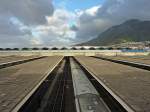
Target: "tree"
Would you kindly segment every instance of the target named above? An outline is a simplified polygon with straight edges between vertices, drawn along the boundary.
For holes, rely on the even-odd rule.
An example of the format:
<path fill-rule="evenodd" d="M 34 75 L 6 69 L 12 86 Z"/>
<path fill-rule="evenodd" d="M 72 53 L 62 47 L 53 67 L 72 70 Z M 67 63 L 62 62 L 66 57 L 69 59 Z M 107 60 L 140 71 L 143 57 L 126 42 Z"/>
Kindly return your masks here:
<path fill-rule="evenodd" d="M 87 50 L 83 47 L 81 47 L 80 50 Z"/>
<path fill-rule="evenodd" d="M 62 47 L 61 50 L 67 50 L 67 48 L 66 47 Z"/>
<path fill-rule="evenodd" d="M 108 50 L 113 50 L 113 48 L 112 47 L 108 47 Z"/>
<path fill-rule="evenodd" d="M 1 51 L 5 49 L 4 48 L 0 48 Z"/>
<path fill-rule="evenodd" d="M 25 48 L 27 47 L 23 48 L 21 49 L 23 50 L 29 50 L 29 48 Z"/>
<path fill-rule="evenodd" d="M 53 47 L 53 48 L 50 49 L 52 50 L 58 50 L 58 48 L 57 47 Z"/>
<path fill-rule="evenodd" d="M 13 50 L 11 48 L 7 48 L 4 50 Z"/>
<path fill-rule="evenodd" d="M 89 50 L 97 50 L 93 47 L 90 47 Z"/>
<path fill-rule="evenodd" d="M 97 49 L 101 50 L 105 50 L 105 48 L 104 47 L 100 47 Z"/>
<path fill-rule="evenodd" d="M 19 50 L 19 48 L 13 48 L 13 50 Z"/>
<path fill-rule="evenodd" d="M 71 50 L 77 50 L 77 48 L 73 47 L 72 46 Z"/>
<path fill-rule="evenodd" d="M 43 48 L 41 49 L 43 50 L 49 50 L 49 48 L 45 47 Z"/>
<path fill-rule="evenodd" d="M 39 48 L 32 48 L 32 50 L 39 50 Z"/>
<path fill-rule="evenodd" d="M 115 49 L 119 50 L 122 50 L 124 48 L 119 47 Z"/>

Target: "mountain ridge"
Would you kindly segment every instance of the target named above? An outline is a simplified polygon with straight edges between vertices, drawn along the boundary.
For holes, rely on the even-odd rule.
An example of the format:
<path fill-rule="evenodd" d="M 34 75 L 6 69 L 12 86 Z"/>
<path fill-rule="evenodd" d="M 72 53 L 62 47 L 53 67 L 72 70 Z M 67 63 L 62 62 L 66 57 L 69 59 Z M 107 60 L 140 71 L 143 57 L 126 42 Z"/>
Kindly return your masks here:
<path fill-rule="evenodd" d="M 99 36 L 98 34 L 98 37 L 86 42 L 79 44 L 77 45 L 84 46 L 84 45 L 91 46 L 104 46 L 116 44 L 119 44 L 127 42 L 134 42 L 149 41 L 150 39 L 150 21 L 143 21 L 136 19 L 130 19 L 132 20 L 128 20 L 123 23 L 119 25 L 113 26 L 100 34 Z"/>

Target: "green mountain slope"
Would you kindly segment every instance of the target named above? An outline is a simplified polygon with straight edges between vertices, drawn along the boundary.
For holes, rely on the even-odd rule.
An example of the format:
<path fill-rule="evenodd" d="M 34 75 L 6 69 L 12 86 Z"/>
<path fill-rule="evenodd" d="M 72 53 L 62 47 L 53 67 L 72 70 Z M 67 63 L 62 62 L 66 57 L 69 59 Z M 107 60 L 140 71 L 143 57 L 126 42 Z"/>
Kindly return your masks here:
<path fill-rule="evenodd" d="M 99 35 L 98 37 L 87 42 L 80 44 L 78 45 L 91 45 L 95 46 L 97 45 L 102 46 L 107 45 L 118 44 L 126 42 L 135 42 L 146 41 L 150 41 L 150 21 L 143 21 L 137 20 L 133 19 L 135 20 L 129 20 L 125 22 L 122 24 L 115 26 L 112 27 L 107 30 Z"/>

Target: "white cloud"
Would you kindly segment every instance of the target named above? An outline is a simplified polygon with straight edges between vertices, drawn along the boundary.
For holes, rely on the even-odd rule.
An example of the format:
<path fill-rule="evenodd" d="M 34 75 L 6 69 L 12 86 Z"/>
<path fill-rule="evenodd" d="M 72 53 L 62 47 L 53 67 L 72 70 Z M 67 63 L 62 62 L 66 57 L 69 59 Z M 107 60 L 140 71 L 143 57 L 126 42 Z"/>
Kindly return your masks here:
<path fill-rule="evenodd" d="M 71 44 L 71 40 L 76 36 L 74 31 L 71 30 L 70 25 L 71 22 L 75 21 L 76 17 L 76 15 L 75 14 L 64 9 L 56 9 L 53 15 L 54 16 L 48 16 L 46 17 L 47 21 L 47 24 L 37 26 L 33 28 L 32 27 L 32 32 L 34 32 L 34 36 L 37 38 L 36 43 L 37 41 L 38 40 L 40 44 L 51 45 L 66 45 Z M 35 42 L 35 40 L 34 38 L 34 41 L 32 42 Z"/>
<path fill-rule="evenodd" d="M 101 7 L 101 5 L 97 5 L 99 6 L 95 6 L 89 9 L 85 10 L 85 14 L 86 13 L 92 16 L 95 16 L 98 11 Z"/>

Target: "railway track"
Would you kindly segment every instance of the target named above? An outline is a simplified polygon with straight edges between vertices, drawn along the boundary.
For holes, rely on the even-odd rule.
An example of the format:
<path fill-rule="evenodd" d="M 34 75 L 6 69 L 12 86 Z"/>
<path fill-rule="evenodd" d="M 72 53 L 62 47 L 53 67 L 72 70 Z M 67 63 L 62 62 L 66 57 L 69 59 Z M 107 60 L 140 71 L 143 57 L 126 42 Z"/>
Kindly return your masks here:
<path fill-rule="evenodd" d="M 150 65 L 141 63 L 133 62 L 122 60 L 118 60 L 106 58 L 94 56 L 91 56 L 95 58 L 104 60 L 117 63 L 130 66 L 133 67 L 134 67 L 146 70 L 150 71 Z"/>
<path fill-rule="evenodd" d="M 64 59 L 60 62 L 40 85 L 32 95 L 28 98 L 24 104 L 18 108 L 17 112 L 92 112 L 135 112 L 127 104 L 117 97 L 105 87 L 105 85 L 99 82 L 99 80 L 90 73 L 85 67 L 85 66 L 80 64 L 75 58 L 71 57 L 64 57 Z M 15 109 L 11 111 L 15 112 Z"/>

